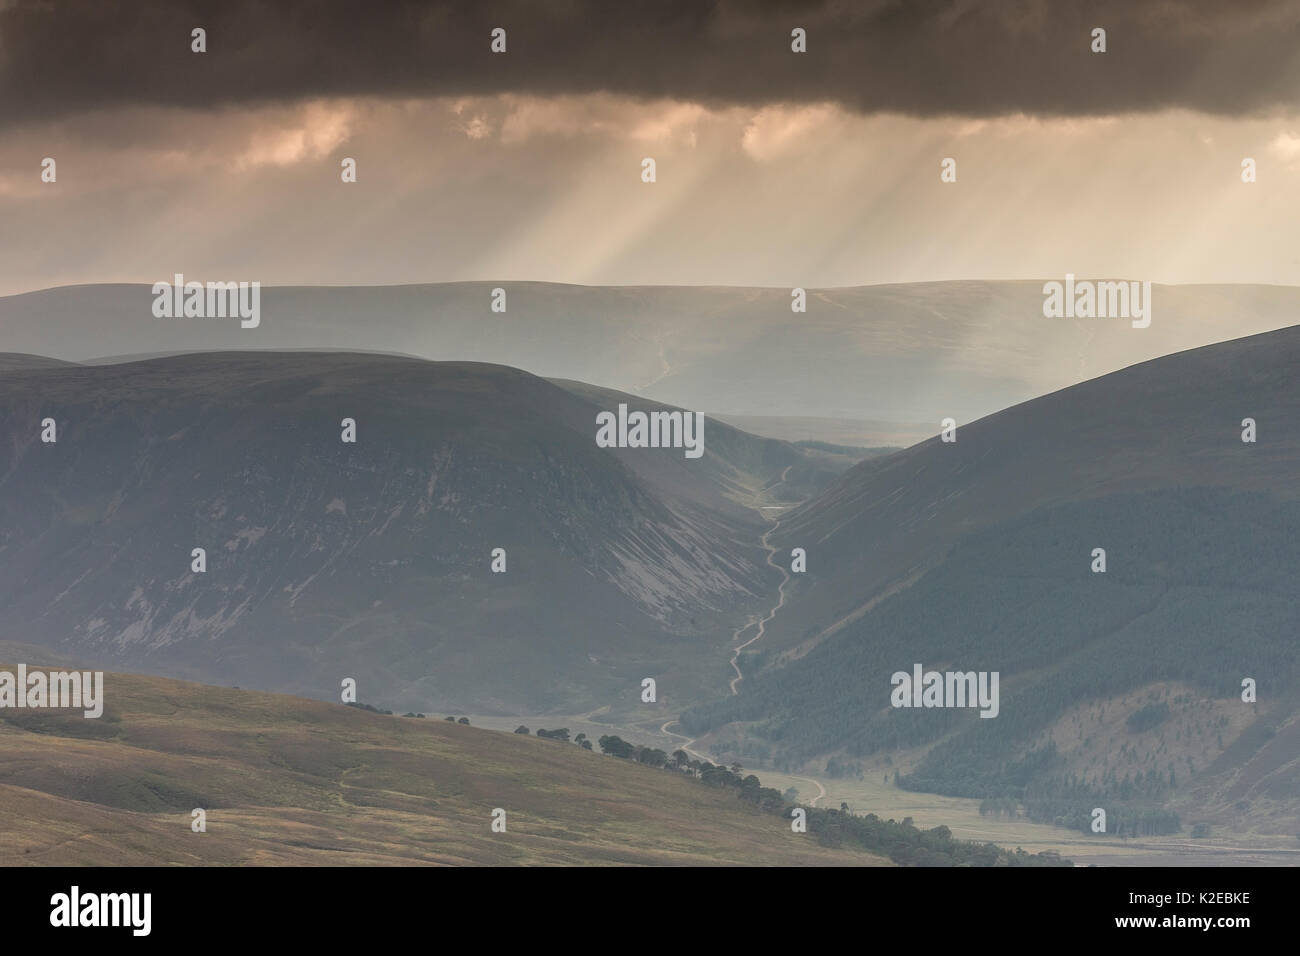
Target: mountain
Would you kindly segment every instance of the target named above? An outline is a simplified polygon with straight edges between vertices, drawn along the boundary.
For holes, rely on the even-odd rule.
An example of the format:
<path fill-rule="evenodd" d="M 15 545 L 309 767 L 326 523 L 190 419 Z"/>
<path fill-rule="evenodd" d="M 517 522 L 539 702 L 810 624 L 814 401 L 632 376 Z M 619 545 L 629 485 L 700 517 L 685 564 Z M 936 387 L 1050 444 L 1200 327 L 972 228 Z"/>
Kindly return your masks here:
<path fill-rule="evenodd" d="M 723 788 L 559 742 L 427 719 L 377 715 L 339 704 L 134 675 L 105 674 L 105 713 L 95 720 L 53 711 L 0 711 L 0 856 L 11 865 L 65 866 L 176 865 L 617 865 L 890 865 L 886 858 L 849 846 L 832 850 L 810 834 L 793 834 L 787 818 L 762 811 Z M 506 833 L 491 832 L 492 812 L 505 809 Z M 192 832 L 193 809 L 204 809 L 206 832 Z"/>
<path fill-rule="evenodd" d="M 1299 327 L 1172 355 L 1077 385 L 958 428 L 955 443 L 934 439 L 882 459 L 865 460 L 814 500 L 786 514 L 772 538 L 780 549 L 806 548 L 808 572 L 794 575 L 787 602 L 744 667 L 739 695 L 689 709 L 681 724 L 719 753 L 838 773 L 893 772 L 902 786 L 961 796 L 1020 801 L 1034 817 L 1086 828 L 1091 807 L 1123 807 L 1134 832 L 1158 832 L 1177 815 L 1241 826 L 1244 819 L 1294 834 L 1300 821 L 1300 665 L 1293 651 L 1300 613 L 1294 574 L 1300 560 Z M 925 670 L 1000 673 L 1000 711 L 984 720 L 972 709 L 891 707 L 892 674 Z M 1257 442 L 1241 441 L 1246 417 L 1257 424 Z M 1243 701 L 1243 680 L 1256 682 L 1258 701 Z M 1105 549 L 1105 573 L 1095 572 L 1097 548 Z"/>
<path fill-rule="evenodd" d="M 686 702 L 726 679 L 723 644 L 734 623 L 776 586 L 759 539 L 767 525 L 753 506 L 787 477 L 800 489 L 821 488 L 854 458 L 811 451 L 705 420 L 704 456 L 690 460 L 681 448 L 601 449 L 595 442 L 597 414 L 621 400 L 649 409 L 633 396 L 553 384 L 513 368 L 373 355 L 233 352 L 182 356 L 111 365 L 79 366 L 9 356 L 0 383 L 0 638 L 35 644 L 98 666 L 288 691 L 337 701 L 343 678 L 354 678 L 365 697 L 392 709 L 573 713 L 601 705 L 639 707 L 642 678 L 659 681 L 659 707 Z M 356 443 L 341 441 L 343 419 L 355 420 Z M 41 441 L 44 419 L 56 422 L 56 442 Z M 206 551 L 206 571 L 191 570 L 195 547 Z M 504 550 L 505 573 L 491 571 L 497 548 Z"/>
<path fill-rule="evenodd" d="M 244 330 L 238 320 L 214 318 L 156 319 L 149 285 L 93 285 L 66 287 L 0 298 L 0 349 L 77 361 L 113 356 L 233 349 L 337 349 L 402 353 L 435 360 L 483 361 L 516 367 L 543 376 L 584 381 L 719 415 L 851 419 L 903 424 L 907 442 L 892 439 L 866 443 L 905 444 L 915 436 L 917 423 L 928 423 L 932 435 L 946 416 L 965 423 L 1021 401 L 1161 355 L 1289 325 L 1300 310 L 1300 289 L 1276 286 L 1152 286 L 1152 325 L 1136 330 L 1125 319 L 1047 319 L 1041 281 L 963 281 L 808 290 L 807 313 L 792 314 L 790 289 L 703 287 L 595 287 L 504 281 L 380 287 L 287 287 L 262 289 L 260 325 Z M 495 287 L 506 291 L 506 312 L 491 311 Z M 809 432 L 802 436 L 849 444 L 862 443 Z M 200 280 L 226 280 L 229 276 L 188 276 Z"/>

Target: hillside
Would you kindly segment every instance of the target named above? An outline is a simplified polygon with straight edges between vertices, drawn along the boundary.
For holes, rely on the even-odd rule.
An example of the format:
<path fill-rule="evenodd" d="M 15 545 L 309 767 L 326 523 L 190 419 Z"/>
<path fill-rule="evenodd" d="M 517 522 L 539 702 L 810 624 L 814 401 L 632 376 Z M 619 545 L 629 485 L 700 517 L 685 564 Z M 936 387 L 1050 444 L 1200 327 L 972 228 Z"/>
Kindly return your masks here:
<path fill-rule="evenodd" d="M 505 865 L 608 864 L 888 865 L 887 859 L 849 848 L 826 849 L 811 835 L 794 833 L 784 818 L 751 807 L 726 790 L 567 744 L 427 719 L 380 716 L 342 705 L 130 675 L 107 674 L 105 715 L 96 721 L 62 714 L 4 711 L 0 719 L 0 858 L 10 865 L 75 866 L 160 865 Z M 506 810 L 506 833 L 491 832 L 491 813 L 497 807 Z M 207 832 L 191 832 L 192 809 L 205 809 Z"/>
<path fill-rule="evenodd" d="M 769 649 L 819 637 L 930 567 L 962 536 L 1037 509 L 1117 495 L 1200 487 L 1266 492 L 1286 499 L 1300 495 L 1300 432 L 1289 426 L 1300 407 L 1300 389 L 1293 382 L 1293 369 L 1300 356 L 1299 327 L 1169 356 L 1074 386 L 970 423 L 959 423 L 956 442 L 943 443 L 938 436 L 898 453 L 862 463 L 805 506 L 785 514 L 773 540 L 784 547 L 807 547 L 811 573 L 795 580 L 792 599 L 769 629 Z M 1260 438 L 1254 445 L 1241 442 L 1242 419 L 1255 418 Z"/>
<path fill-rule="evenodd" d="M 808 290 L 807 313 L 792 314 L 789 288 L 666 287 L 599 287 L 504 281 L 369 287 L 287 287 L 262 289 L 260 326 L 249 330 L 228 319 L 155 319 L 150 285 L 85 285 L 0 297 L 0 349 L 77 361 L 112 356 L 234 349 L 337 349 L 396 352 L 436 360 L 478 361 L 509 365 L 540 375 L 588 382 L 719 415 L 842 418 L 904 423 L 906 440 L 884 439 L 867 444 L 909 444 L 921 422 L 934 434 L 945 416 L 965 423 L 1005 407 L 1160 355 L 1291 325 L 1300 311 L 1300 289 L 1277 286 L 1153 286 L 1153 324 L 1137 331 L 1124 319 L 1044 319 L 1042 281 L 958 281 Z M 507 290 L 507 312 L 491 312 L 492 289 Z M 197 280 L 226 279 L 230 276 L 190 276 Z"/>
<path fill-rule="evenodd" d="M 764 522 L 746 502 L 793 468 L 815 485 L 831 478 L 824 456 L 706 421 L 704 457 L 688 460 L 681 449 L 600 449 L 595 443 L 596 401 L 511 368 L 372 355 L 240 352 L 186 356 L 92 367 L 12 359 L 0 383 L 0 638 L 36 644 L 108 667 L 335 698 L 342 677 L 356 677 L 364 694 L 393 709 L 571 713 L 601 705 L 637 706 L 643 676 L 657 677 L 665 699 L 684 702 L 725 681 L 726 660 L 719 650 L 734 620 L 772 590 L 775 576 L 758 541 Z M 57 443 L 40 441 L 42 419 L 57 421 Z M 356 420 L 357 442 L 340 441 L 343 418 Z M 191 571 L 195 547 L 206 549 L 206 572 Z M 495 548 L 506 550 L 506 572 L 490 571 Z"/>
<path fill-rule="evenodd" d="M 1035 818 L 1080 827 L 1094 806 L 1119 807 L 1135 827 L 1173 825 L 1162 813 L 1292 834 L 1300 829 L 1300 693 L 1294 641 L 1300 622 L 1294 570 L 1300 563 L 1300 397 L 1293 373 L 1300 360 L 1300 327 L 1174 355 L 1075 386 L 960 428 L 955 444 L 935 440 L 856 467 L 823 495 L 786 515 L 775 538 L 782 547 L 807 547 L 809 569 L 771 629 L 738 696 L 690 709 L 681 723 L 721 754 L 842 774 L 893 772 L 900 786 L 959 796 L 1012 800 Z M 995 719 L 980 719 L 973 709 L 890 707 L 891 675 L 920 663 L 928 670 L 999 672 L 1001 707 Z M 1240 422 L 1256 419 L 1258 443 L 1242 443 Z M 1258 702 L 1241 701 L 1243 678 L 1257 682 Z M 1094 548 L 1106 549 L 1106 571 L 1093 573 Z"/>

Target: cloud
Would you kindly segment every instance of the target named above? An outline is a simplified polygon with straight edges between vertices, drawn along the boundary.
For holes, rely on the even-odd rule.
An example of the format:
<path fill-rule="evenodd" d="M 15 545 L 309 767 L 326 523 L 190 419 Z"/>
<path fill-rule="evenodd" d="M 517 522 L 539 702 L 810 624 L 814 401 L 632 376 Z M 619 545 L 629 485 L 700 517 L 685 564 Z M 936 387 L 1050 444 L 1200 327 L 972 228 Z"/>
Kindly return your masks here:
<path fill-rule="evenodd" d="M 1291 0 L 1194 0 L 1057 2 L 1053 0 L 863 0 L 850 4 L 818 0 L 570 0 L 546 4 L 521 0 L 368 3 L 363 0 L 138 0 L 126 6 L 93 0 L 15 0 L 0 6 L 0 90 L 23 90 L 0 99 L 0 124 L 9 125 L 126 106 L 219 107 L 360 96 L 403 98 L 485 96 L 506 93 L 543 97 L 595 93 L 754 108 L 781 103 L 834 103 L 855 113 L 892 112 L 920 116 L 1097 115 L 1181 108 L 1228 116 L 1300 106 L 1300 5 Z M 508 30 L 508 53 L 489 52 L 490 30 L 498 25 Z M 790 32 L 796 25 L 808 31 L 808 53 L 791 53 Z M 1090 52 L 1090 32 L 1099 25 L 1107 30 L 1107 53 Z M 208 53 L 190 52 L 190 30 L 206 28 Z M 465 135 L 482 135 L 483 126 L 470 116 Z"/>
<path fill-rule="evenodd" d="M 349 105 L 315 103 L 307 106 L 296 123 L 288 127 L 267 127 L 257 130 L 250 145 L 236 160 L 236 168 L 242 170 L 262 166 L 290 166 L 326 156 L 348 139 L 354 112 Z"/>
<path fill-rule="evenodd" d="M 1300 158 L 1300 135 L 1282 131 L 1272 142 L 1272 148 L 1281 156 L 1286 159 Z"/>
<path fill-rule="evenodd" d="M 771 160 L 801 146 L 807 145 L 815 133 L 833 119 L 836 112 L 831 106 L 821 105 L 812 107 L 800 107 L 781 106 L 764 108 L 755 115 L 746 127 L 742 136 L 742 147 L 749 156 L 760 161 Z"/>
<path fill-rule="evenodd" d="M 598 96 L 553 99 L 510 96 L 407 99 L 371 98 L 208 111 L 144 108 L 28 126 L 0 135 L 0 294 L 71 282 L 156 280 L 174 274 L 257 279 L 267 285 L 535 279 L 627 285 L 671 283 L 817 287 L 937 279 L 1131 275 L 1166 282 L 1300 282 L 1295 254 L 1300 190 L 1283 154 L 1300 136 L 1297 119 L 1208 117 L 1185 112 L 1088 118 L 998 117 L 984 122 L 859 114 L 836 107 L 726 107 L 697 112 L 673 101 Z M 1245 155 L 1261 159 L 1260 182 L 1242 186 L 1239 163 Z M 358 160 L 359 182 L 343 184 L 338 160 L 346 155 Z M 658 183 L 642 183 L 640 160 L 649 154 L 658 160 Z M 58 158 L 58 184 L 40 182 L 42 156 Z M 940 183 L 940 159 L 957 158 L 959 182 Z M 490 133 L 472 140 L 461 127 L 479 118 Z M 513 115 L 517 139 L 504 142 L 505 120 Z M 315 155 L 345 132 L 348 138 L 327 154 Z"/>

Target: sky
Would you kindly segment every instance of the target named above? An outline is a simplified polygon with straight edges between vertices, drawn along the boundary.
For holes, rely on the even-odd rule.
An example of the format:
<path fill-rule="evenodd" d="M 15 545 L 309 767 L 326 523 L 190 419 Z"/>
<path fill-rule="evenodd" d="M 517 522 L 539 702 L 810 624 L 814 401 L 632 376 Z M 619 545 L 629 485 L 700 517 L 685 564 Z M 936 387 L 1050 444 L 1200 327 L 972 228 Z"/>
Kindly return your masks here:
<path fill-rule="evenodd" d="M 822 287 L 964 278 L 1130 277 L 1164 283 L 1241 282 L 1300 284 L 1300 0 L 1097 2 L 927 0 L 853 3 L 757 2 L 348 3 L 38 2 L 0 0 L 0 295 L 77 282 L 158 282 L 180 271 L 189 278 L 287 284 L 378 284 L 470 280 Z M 206 29 L 206 53 L 191 52 L 193 27 Z M 506 53 L 491 52 L 493 28 L 506 29 Z M 794 28 L 806 30 L 807 53 L 790 50 Z M 343 159 L 356 160 L 357 182 L 341 182 Z M 1106 29 L 1106 53 L 1092 53 L 1094 27 Z M 43 158 L 56 160 L 57 181 L 41 181 Z M 956 182 L 941 182 L 943 159 L 956 160 Z M 656 160 L 656 182 L 641 181 L 646 157 Z M 1256 182 L 1241 181 L 1245 158 L 1255 160 Z"/>

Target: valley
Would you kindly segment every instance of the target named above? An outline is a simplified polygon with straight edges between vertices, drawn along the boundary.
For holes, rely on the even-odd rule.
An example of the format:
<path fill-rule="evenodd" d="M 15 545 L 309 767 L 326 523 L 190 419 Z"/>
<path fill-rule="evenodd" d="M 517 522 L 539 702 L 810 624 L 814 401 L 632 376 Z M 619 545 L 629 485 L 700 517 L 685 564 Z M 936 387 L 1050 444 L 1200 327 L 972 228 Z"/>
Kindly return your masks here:
<path fill-rule="evenodd" d="M 1300 563 L 1300 443 L 1285 427 L 1300 411 L 1291 377 L 1300 337 L 1289 329 L 1166 357 L 1048 395 L 960 427 L 955 444 L 933 438 L 898 452 L 762 438 L 710 419 L 698 460 L 675 448 L 600 447 L 592 438 L 601 415 L 632 406 L 669 423 L 680 409 L 599 386 L 496 366 L 341 353 L 223 353 L 84 367 L 10 354 L 0 392 L 0 487 L 6 492 L 0 563 L 6 569 L 0 635 L 80 663 L 337 700 L 340 678 L 356 679 L 364 700 L 386 709 L 465 717 L 478 729 L 565 728 L 755 772 L 763 786 L 796 790 L 803 804 L 947 827 L 956 835 L 1110 864 L 1289 860 L 1295 849 L 1300 702 L 1287 638 L 1300 624 L 1288 568 Z M 1002 677 L 980 710 L 890 708 L 890 674 L 924 667 Z M 1079 823 L 1095 804 L 1109 808 L 1115 832 L 1085 836 Z M 39 443 L 33 422 L 59 420 L 58 443 Z M 188 560 L 196 541 L 207 544 L 209 568 L 196 575 Z M 1260 684 L 1259 702 L 1236 700 L 1243 676 Z M 1257 443 L 1241 442 L 1239 418 L 1259 421 Z M 808 552 L 807 573 L 789 572 L 792 548 Z M 1230 401 L 1243 409 L 1222 423 L 1208 413 Z M 654 702 L 639 699 L 645 676 L 659 688 Z"/>
<path fill-rule="evenodd" d="M 748 609 L 761 607 L 780 576 L 760 538 L 767 519 L 748 505 L 756 490 L 786 476 L 781 493 L 807 495 L 859 460 L 846 450 L 806 449 L 711 422 L 700 459 L 671 448 L 599 448 L 593 439 L 598 413 L 626 403 L 630 396 L 577 383 L 557 384 L 499 366 L 329 353 L 225 353 L 96 366 L 34 362 L 15 355 L 0 385 L 0 638 L 28 642 L 105 666 L 334 699 L 345 676 L 395 710 L 449 708 L 465 711 L 635 709 L 641 679 L 654 674 L 668 700 L 687 703 L 731 671 L 709 639 Z M 40 421 L 58 421 L 57 442 L 40 442 Z M 194 548 L 204 549 L 206 567 L 195 573 Z M 672 414 L 656 402 L 638 406 Z"/>

